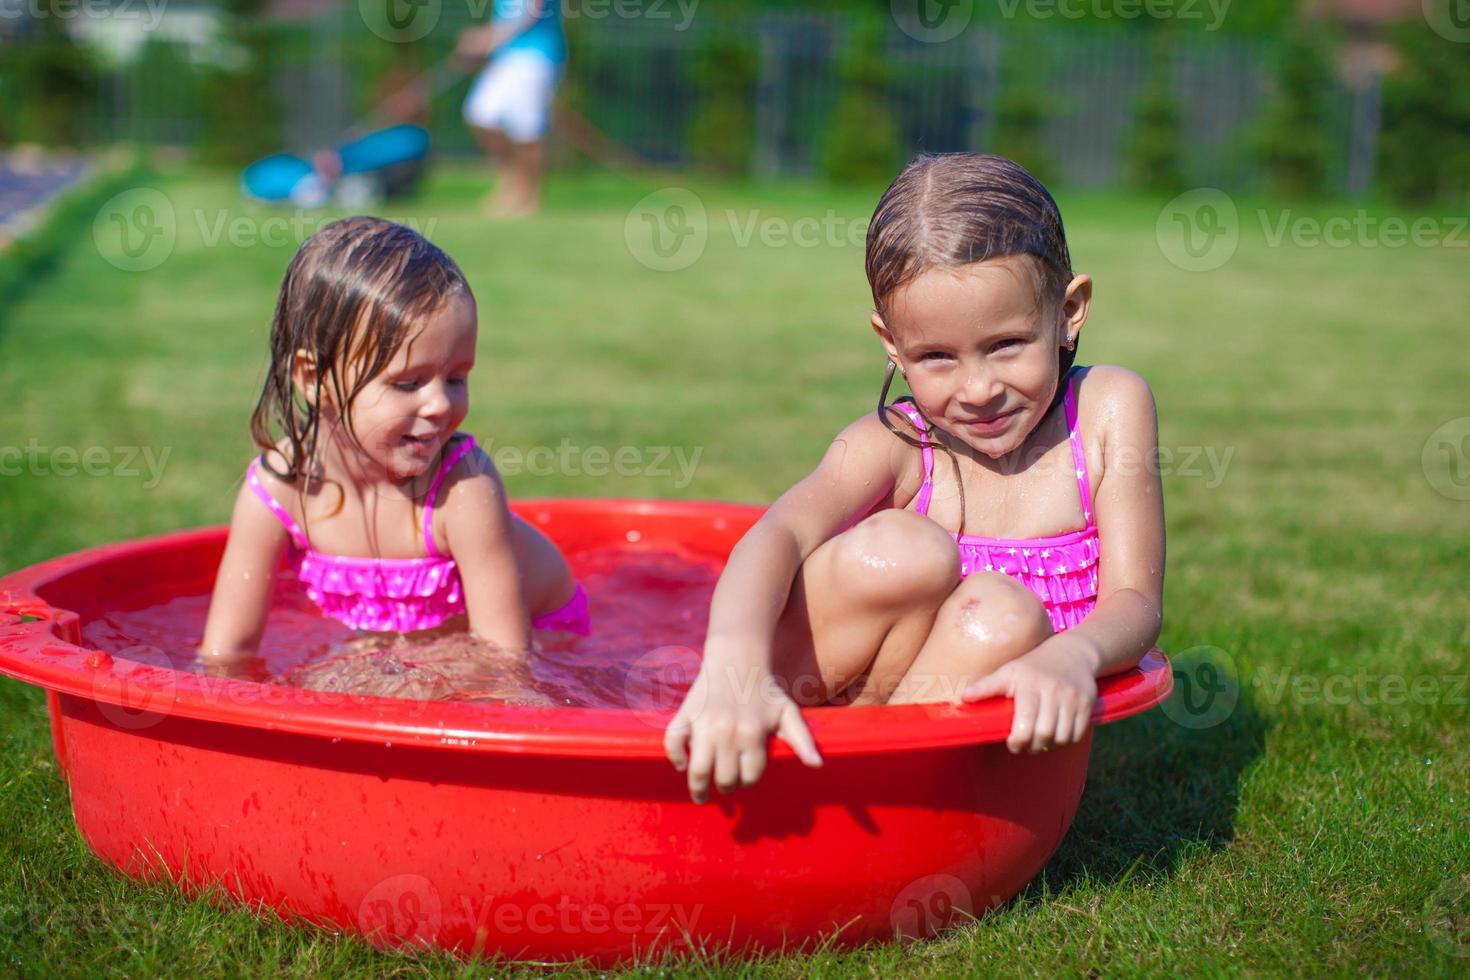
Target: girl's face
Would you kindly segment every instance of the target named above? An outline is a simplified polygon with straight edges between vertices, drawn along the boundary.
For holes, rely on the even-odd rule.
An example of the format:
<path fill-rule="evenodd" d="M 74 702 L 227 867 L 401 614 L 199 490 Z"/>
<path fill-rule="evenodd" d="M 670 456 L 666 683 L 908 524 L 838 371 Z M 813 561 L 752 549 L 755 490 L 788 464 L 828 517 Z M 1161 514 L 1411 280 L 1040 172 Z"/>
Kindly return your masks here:
<path fill-rule="evenodd" d="M 402 346 L 383 371 L 369 381 L 352 404 L 351 424 L 358 441 L 374 463 L 386 470 L 391 479 L 400 480 L 423 474 L 466 417 L 469 405 L 468 376 L 475 363 L 477 316 L 474 300 L 464 293 L 456 293 L 436 312 L 424 318 L 422 325 Z"/>
<path fill-rule="evenodd" d="M 1007 256 L 961 267 L 929 269 L 889 297 L 887 319 L 874 315 L 873 324 L 893 360 L 899 365 L 919 406 L 934 423 L 975 451 L 997 459 L 1019 448 L 1044 417 L 1057 389 L 1060 347 L 1076 336 L 1085 320 L 1091 292 L 1091 279 L 1082 275 L 1073 280 L 1059 309 L 1053 316 L 1039 306 L 1027 256 Z"/>

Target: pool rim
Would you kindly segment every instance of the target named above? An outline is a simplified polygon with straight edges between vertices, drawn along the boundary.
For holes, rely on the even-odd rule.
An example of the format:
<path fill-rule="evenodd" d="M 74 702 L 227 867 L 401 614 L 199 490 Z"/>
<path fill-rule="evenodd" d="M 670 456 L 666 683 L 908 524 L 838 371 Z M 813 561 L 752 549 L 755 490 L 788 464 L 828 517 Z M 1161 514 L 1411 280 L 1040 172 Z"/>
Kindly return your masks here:
<path fill-rule="evenodd" d="M 662 728 L 671 715 L 589 708 L 545 708 L 423 701 L 311 691 L 244 680 L 229 680 L 141 664 L 82 646 L 78 614 L 54 607 L 37 593 L 91 564 L 214 544 L 226 537 L 227 527 L 213 526 L 115 542 L 62 555 L 0 576 L 0 674 L 59 693 L 115 706 L 109 717 L 142 733 L 163 717 L 172 716 L 315 737 L 379 744 L 431 747 L 461 752 L 627 760 L 665 760 Z M 801 712 L 825 758 L 1003 743 L 1010 730 L 1013 702 L 1007 697 L 977 703 L 803 708 Z M 1092 724 L 1104 724 L 1145 711 L 1163 701 L 1172 689 L 1172 674 L 1165 654 L 1154 648 L 1132 669 L 1099 679 Z M 684 501 L 542 498 L 515 501 L 516 513 L 610 511 L 639 516 L 711 516 L 742 521 L 763 512 L 756 506 L 703 501 Z M 772 761 L 796 758 L 788 746 L 776 739 L 771 746 Z"/>

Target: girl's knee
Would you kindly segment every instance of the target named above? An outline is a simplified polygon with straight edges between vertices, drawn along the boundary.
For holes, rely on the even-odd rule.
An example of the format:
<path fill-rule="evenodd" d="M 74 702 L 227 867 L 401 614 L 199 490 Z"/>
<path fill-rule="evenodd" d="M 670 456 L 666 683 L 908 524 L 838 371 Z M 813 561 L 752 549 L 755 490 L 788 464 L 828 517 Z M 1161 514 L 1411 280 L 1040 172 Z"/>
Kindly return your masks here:
<path fill-rule="evenodd" d="M 920 601 L 939 601 L 952 592 L 960 580 L 960 562 L 957 548 L 952 537 L 928 517 L 890 508 L 870 516 L 835 539 L 834 575 L 839 586 L 853 596 L 869 602 L 904 604 Z"/>
<path fill-rule="evenodd" d="M 997 572 L 978 572 L 963 580 L 940 610 L 934 629 L 950 631 L 957 642 L 987 653 L 1009 651 L 1018 656 L 1037 646 L 1054 632 L 1044 605 L 1025 585 L 1010 576 Z"/>

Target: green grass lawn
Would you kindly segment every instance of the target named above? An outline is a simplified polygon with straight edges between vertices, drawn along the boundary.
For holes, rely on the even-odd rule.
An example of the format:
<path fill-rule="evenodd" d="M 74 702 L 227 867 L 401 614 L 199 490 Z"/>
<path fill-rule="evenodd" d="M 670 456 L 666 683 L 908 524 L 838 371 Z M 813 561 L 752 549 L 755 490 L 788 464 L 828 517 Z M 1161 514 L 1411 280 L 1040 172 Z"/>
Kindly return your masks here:
<path fill-rule="evenodd" d="M 1451 216 L 1432 217 L 1436 233 L 1396 248 L 1369 229 L 1346 244 L 1312 244 L 1312 222 L 1358 214 L 1357 204 L 1287 205 L 1238 199 L 1239 247 L 1218 269 L 1184 271 L 1158 200 L 1063 194 L 1075 265 L 1098 281 L 1079 360 L 1128 365 L 1151 383 L 1159 404 L 1170 547 L 1163 638 L 1196 688 L 1206 662 L 1235 684 L 1202 716 L 1182 702 L 1097 731 L 1090 778 L 1072 831 L 1044 873 L 1017 899 L 975 925 L 928 943 L 739 963 L 675 963 L 674 973 L 1038 974 L 1104 972 L 1457 974 L 1470 967 L 1470 749 L 1469 446 L 1470 251 Z M 858 223 L 870 213 L 878 191 L 692 183 L 661 231 L 707 227 L 704 252 L 653 253 L 638 201 L 655 188 L 600 176 L 553 181 L 544 215 L 523 225 L 489 225 L 477 217 L 480 176 L 441 170 L 421 198 L 384 214 L 417 223 L 462 264 L 481 302 L 481 349 L 468 428 L 493 448 L 571 445 L 578 465 L 550 475 L 506 469 L 513 496 L 659 496 L 768 502 L 813 465 L 834 431 L 873 405 L 884 361 L 870 330 Z M 260 386 L 276 287 L 303 230 L 292 215 L 240 204 L 230 175 L 192 171 L 147 178 L 174 214 L 172 249 L 156 268 L 128 272 L 88 210 L 50 269 L 10 287 L 0 313 L 0 445 L 29 452 L 21 474 L 0 476 L 0 572 L 101 542 L 224 521 L 251 448 L 246 422 Z M 506 972 L 442 957 L 384 955 L 353 939 L 290 928 L 122 880 L 105 870 L 79 840 L 51 753 L 41 692 L 0 680 L 0 970 L 228 975 L 274 971 L 424 974 Z M 695 472 L 588 475 L 591 447 L 699 451 Z M 68 452 L 98 447 L 105 475 L 66 475 Z M 141 451 L 130 475 L 117 471 L 130 447 Z"/>

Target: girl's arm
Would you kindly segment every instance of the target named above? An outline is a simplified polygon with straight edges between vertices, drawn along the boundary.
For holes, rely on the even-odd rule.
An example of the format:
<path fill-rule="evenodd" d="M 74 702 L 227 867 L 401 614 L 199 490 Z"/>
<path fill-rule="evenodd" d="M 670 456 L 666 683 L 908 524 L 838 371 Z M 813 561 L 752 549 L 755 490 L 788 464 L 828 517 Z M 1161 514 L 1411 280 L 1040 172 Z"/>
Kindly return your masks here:
<path fill-rule="evenodd" d="M 674 767 L 687 772 L 691 796 L 700 803 L 706 798 L 712 775 L 719 774 L 721 789 L 756 783 L 765 766 L 767 737 L 774 731 L 810 766 L 822 763 L 795 702 L 773 685 L 772 648 L 776 624 L 786 605 L 797 570 L 818 547 L 871 512 L 881 501 L 892 498 L 902 446 L 874 415 L 869 415 L 848 426 L 832 443 L 816 470 L 781 496 L 733 550 L 712 597 L 708 632 L 700 675 L 666 731 L 665 748 Z"/>
<path fill-rule="evenodd" d="M 1093 501 L 1101 551 L 1099 592 L 1095 609 L 1074 628 L 1050 638 L 1033 651 L 972 684 L 962 695 L 967 702 L 1004 694 L 1016 700 L 1013 725 L 1008 743 L 1013 752 L 1028 747 L 1032 752 L 1081 740 L 1087 729 L 1096 696 L 1095 678 L 1132 668 L 1155 643 L 1161 630 L 1165 543 L 1165 529 L 1161 479 L 1157 464 L 1157 416 L 1153 396 L 1144 379 L 1121 367 L 1096 366 L 1085 377 L 1090 415 L 1101 420 L 1104 471 Z"/>
<path fill-rule="evenodd" d="M 487 57 L 533 25 L 541 16 L 546 0 L 526 0 L 520 16 L 493 22 L 481 28 L 468 29 L 461 34 L 456 53 L 462 57 L 480 59 Z"/>
<path fill-rule="evenodd" d="M 248 484 L 242 484 L 235 502 L 226 547 L 218 569 L 199 653 L 202 664 L 209 672 L 229 675 L 239 673 L 242 666 L 255 656 L 264 630 L 271 599 L 275 574 L 289 536 L 277 518 L 255 497 Z"/>
<path fill-rule="evenodd" d="M 816 469 L 781 496 L 736 546 L 712 596 L 706 652 L 736 658 L 763 659 L 767 667 L 775 626 L 786 605 L 797 570 L 818 547 L 871 512 L 879 502 L 892 497 L 896 481 L 895 455 L 902 455 L 900 442 L 871 414 L 851 424 L 835 438 Z"/>
<path fill-rule="evenodd" d="M 443 505 L 446 538 L 460 573 L 471 633 L 507 651 L 521 652 L 530 649 L 532 638 L 531 625 L 513 545 L 513 525 L 502 480 L 487 455 L 478 448 L 457 463 L 445 482 Z"/>

